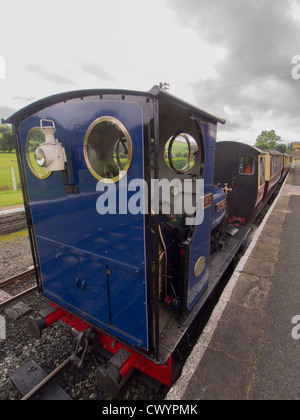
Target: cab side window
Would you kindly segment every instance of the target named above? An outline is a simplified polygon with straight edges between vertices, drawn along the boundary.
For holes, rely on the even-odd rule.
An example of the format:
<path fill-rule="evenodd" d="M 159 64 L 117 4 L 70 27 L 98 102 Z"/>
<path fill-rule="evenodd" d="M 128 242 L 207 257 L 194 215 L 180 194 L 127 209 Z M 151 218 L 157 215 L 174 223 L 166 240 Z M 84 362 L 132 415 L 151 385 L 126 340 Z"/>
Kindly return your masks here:
<path fill-rule="evenodd" d="M 255 167 L 254 162 L 255 164 L 255 160 L 254 156 L 245 154 L 241 154 L 240 156 L 239 163 L 239 174 L 244 175 L 253 175 L 254 173 Z"/>

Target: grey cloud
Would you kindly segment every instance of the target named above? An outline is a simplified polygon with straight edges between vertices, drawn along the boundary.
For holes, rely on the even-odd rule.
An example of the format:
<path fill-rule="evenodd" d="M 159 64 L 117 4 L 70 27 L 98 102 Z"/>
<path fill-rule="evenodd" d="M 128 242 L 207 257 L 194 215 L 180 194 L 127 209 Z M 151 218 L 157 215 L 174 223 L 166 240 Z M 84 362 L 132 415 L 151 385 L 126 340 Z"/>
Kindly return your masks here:
<path fill-rule="evenodd" d="M 28 69 L 35 73 L 36 74 L 50 82 L 61 84 L 64 84 L 75 85 L 75 84 L 71 79 L 64 76 L 62 76 L 58 74 L 52 73 L 46 70 L 42 67 L 38 65 L 33 64 L 28 66 Z"/>
<path fill-rule="evenodd" d="M 293 0 L 199 0 L 168 0 L 168 3 L 178 15 L 182 26 L 191 26 L 210 44 L 222 47 L 227 51 L 224 59 L 220 59 L 216 70 L 218 75 L 210 80 L 188 83 L 188 87 L 194 94 L 195 99 L 201 107 L 208 106 L 210 110 L 226 118 L 224 109 L 227 104 L 236 114 L 236 120 L 228 123 L 227 129 L 246 128 L 250 130 L 257 117 L 267 114 L 287 127 L 299 128 L 299 118 L 300 82 L 292 79 L 292 57 L 299 54 L 300 24 L 292 18 L 290 11 Z"/>
<path fill-rule="evenodd" d="M 170 5 L 177 8 L 179 16 L 183 24 L 188 26 L 192 25 L 206 40 L 213 44 L 227 48 L 229 53 L 225 66 L 236 71 L 240 69 L 255 68 L 263 65 L 270 68 L 270 63 L 277 64 L 278 60 L 288 56 L 289 60 L 298 50 L 297 45 L 299 37 L 299 23 L 291 19 L 287 11 L 294 1 L 290 0 L 283 1 L 279 0 L 216 0 L 212 1 L 208 0 L 168 0 Z M 240 65 L 233 68 L 232 63 Z"/>
<path fill-rule="evenodd" d="M 26 97 L 20 96 L 16 96 L 12 98 L 15 100 L 22 100 L 27 102 L 31 102 L 35 100 L 36 98 L 34 96 Z"/>
<path fill-rule="evenodd" d="M 0 121 L 1 123 L 1 118 L 6 119 L 16 112 L 17 110 L 7 106 L 1 106 L 0 104 Z"/>
<path fill-rule="evenodd" d="M 114 79 L 111 75 L 111 74 L 101 67 L 95 64 L 86 63 L 82 63 L 84 64 L 81 64 L 81 69 L 88 75 L 94 76 L 98 78 L 100 80 L 106 82 L 106 81 L 111 82 L 115 81 L 114 80 Z"/>

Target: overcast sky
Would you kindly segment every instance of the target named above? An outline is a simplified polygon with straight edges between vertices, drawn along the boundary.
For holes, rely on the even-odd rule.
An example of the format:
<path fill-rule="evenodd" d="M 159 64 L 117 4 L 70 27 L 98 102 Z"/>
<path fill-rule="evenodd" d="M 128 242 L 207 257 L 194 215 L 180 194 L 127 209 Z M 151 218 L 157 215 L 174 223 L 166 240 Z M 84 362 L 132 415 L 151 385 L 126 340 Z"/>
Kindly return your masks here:
<path fill-rule="evenodd" d="M 286 142 L 300 141 L 300 80 L 292 79 L 292 58 L 300 54 L 300 0 L 108 0 L 54 0 L 47 2 L 40 0 L 0 0 L 0 65 L 5 63 L 5 72 L 0 67 L 0 117 L 7 117 L 15 111 L 38 99 L 55 93 L 86 88 L 115 88 L 147 91 L 160 82 L 167 82 L 171 85 L 170 92 L 203 109 L 227 120 L 227 124 L 219 127 L 218 140 L 236 140 L 253 144 L 261 131 L 274 129 Z"/>

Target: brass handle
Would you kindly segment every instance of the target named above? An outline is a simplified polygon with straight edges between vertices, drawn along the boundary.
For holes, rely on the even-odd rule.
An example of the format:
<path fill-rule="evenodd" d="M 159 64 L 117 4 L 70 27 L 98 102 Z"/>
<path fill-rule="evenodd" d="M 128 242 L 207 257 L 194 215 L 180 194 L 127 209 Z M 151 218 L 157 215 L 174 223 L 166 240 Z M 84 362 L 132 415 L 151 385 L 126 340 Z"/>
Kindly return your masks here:
<path fill-rule="evenodd" d="M 229 191 L 233 191 L 233 189 L 232 188 L 228 188 L 228 183 L 225 183 L 224 186 L 225 187 L 221 189 L 225 192 L 226 196 L 227 196 Z"/>

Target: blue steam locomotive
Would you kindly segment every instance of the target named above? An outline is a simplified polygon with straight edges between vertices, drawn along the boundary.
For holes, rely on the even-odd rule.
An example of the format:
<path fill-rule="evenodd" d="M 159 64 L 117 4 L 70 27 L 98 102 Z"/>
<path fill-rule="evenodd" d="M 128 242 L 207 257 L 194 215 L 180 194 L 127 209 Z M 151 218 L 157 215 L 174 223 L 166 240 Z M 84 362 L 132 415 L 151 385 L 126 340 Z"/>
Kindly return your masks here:
<path fill-rule="evenodd" d="M 124 381 L 135 367 L 170 387 L 174 379 L 172 355 L 199 311 L 212 292 L 249 233 L 249 227 L 228 225 L 226 216 L 228 185 L 214 186 L 214 171 L 217 124 L 225 121 L 195 107 L 155 86 L 148 92 L 117 90 L 87 90 L 58 94 L 38 101 L 17 112 L 5 122 L 13 124 L 26 213 L 39 291 L 49 300 L 52 310 L 49 315 L 30 319 L 30 329 L 37 338 L 43 329 L 60 319 L 78 330 L 81 338 L 85 335 L 87 343 L 93 342 L 112 355 L 110 368 L 98 368 L 99 387 L 115 398 Z"/>

